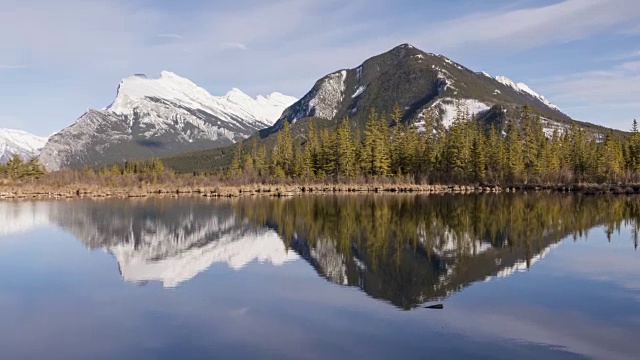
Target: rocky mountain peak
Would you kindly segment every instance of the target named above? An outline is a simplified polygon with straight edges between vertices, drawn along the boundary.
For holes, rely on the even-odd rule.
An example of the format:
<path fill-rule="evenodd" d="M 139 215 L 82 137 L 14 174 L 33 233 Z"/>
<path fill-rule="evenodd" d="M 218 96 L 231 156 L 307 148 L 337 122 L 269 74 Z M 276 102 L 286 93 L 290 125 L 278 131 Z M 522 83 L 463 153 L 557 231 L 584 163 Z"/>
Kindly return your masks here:
<path fill-rule="evenodd" d="M 37 155 L 39 151 L 45 144 L 48 138 L 46 137 L 37 136 L 24 131 L 11 129 L 0 129 L 0 163 L 6 163 L 12 156 L 17 155 L 26 160 L 27 159 Z"/>
<path fill-rule="evenodd" d="M 348 117 L 360 123 L 365 122 L 370 109 L 388 113 L 398 104 L 403 110 L 403 121 L 421 125 L 426 113 L 430 112 L 436 115 L 440 123 L 446 127 L 450 124 L 457 106 L 461 106 L 476 118 L 481 118 L 495 105 L 499 105 L 511 112 L 527 103 L 543 118 L 555 123 L 572 121 L 569 117 L 561 112 L 557 107 L 523 83 L 516 83 L 503 77 L 494 78 L 487 74 L 475 72 L 443 55 L 427 53 L 408 43 L 397 46 L 386 52 L 367 59 L 358 67 L 334 72 L 321 78 L 304 97 L 284 111 L 282 117 L 273 127 L 261 132 L 261 136 L 267 136 L 281 128 L 283 121 L 295 122 L 306 117 L 315 117 L 333 121 Z"/>
<path fill-rule="evenodd" d="M 138 74 L 124 78 L 119 84 L 115 100 L 107 107 L 100 111 L 89 110 L 72 125 L 53 136 L 43 148 L 40 160 L 50 170 L 57 170 L 61 168 L 118 162 L 128 159 L 140 159 L 173 155 L 182 152 L 194 151 L 230 145 L 272 124 L 277 120 L 285 108 L 295 102 L 295 98 L 279 95 L 271 95 L 254 99 L 235 87 L 223 96 L 214 96 L 188 79 L 169 71 L 162 71 L 159 77 L 153 78 Z"/>

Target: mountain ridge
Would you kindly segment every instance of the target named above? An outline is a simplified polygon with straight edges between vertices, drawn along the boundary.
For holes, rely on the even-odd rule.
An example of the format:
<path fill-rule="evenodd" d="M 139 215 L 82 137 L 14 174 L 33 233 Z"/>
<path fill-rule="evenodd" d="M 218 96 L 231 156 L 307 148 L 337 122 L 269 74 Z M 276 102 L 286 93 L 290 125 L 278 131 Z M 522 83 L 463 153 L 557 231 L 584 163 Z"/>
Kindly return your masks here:
<path fill-rule="evenodd" d="M 550 128 L 573 120 L 545 98 L 523 83 L 517 83 L 503 76 L 493 77 L 486 73 L 474 71 L 442 55 L 425 52 L 409 44 L 403 44 L 383 53 L 369 58 L 355 68 L 338 70 L 323 77 L 299 100 L 284 111 L 282 116 L 274 126 L 261 132 L 263 137 L 275 132 L 282 127 L 282 122 L 286 120 L 292 123 L 306 117 L 315 117 L 333 121 L 347 116 L 362 123 L 371 108 L 389 112 L 396 103 L 403 109 L 403 120 L 407 122 L 420 122 L 424 117 L 426 112 L 432 110 L 436 112 L 440 121 L 446 123 L 454 109 L 453 103 L 457 100 L 462 102 L 464 108 L 476 117 L 496 105 L 502 105 L 512 112 L 516 108 L 527 103 L 544 118 L 551 122 Z"/>
<path fill-rule="evenodd" d="M 12 156 L 17 155 L 26 160 L 32 157 L 37 156 L 40 150 L 45 144 L 48 138 L 35 135 L 21 130 L 0 128 L 0 165 L 10 160 Z"/>
<path fill-rule="evenodd" d="M 143 74 L 137 74 L 123 79 L 119 84 L 115 99 L 109 106 L 99 110 L 90 109 L 69 126 L 52 136 L 41 151 L 40 160 L 48 170 L 58 170 L 65 167 L 91 166 L 130 159 L 142 159 L 169 155 L 184 152 L 230 145 L 273 123 L 285 107 L 294 102 L 295 98 L 278 93 L 253 98 L 234 88 L 222 96 L 214 96 L 188 79 L 164 70 L 157 79 L 151 79 Z"/>

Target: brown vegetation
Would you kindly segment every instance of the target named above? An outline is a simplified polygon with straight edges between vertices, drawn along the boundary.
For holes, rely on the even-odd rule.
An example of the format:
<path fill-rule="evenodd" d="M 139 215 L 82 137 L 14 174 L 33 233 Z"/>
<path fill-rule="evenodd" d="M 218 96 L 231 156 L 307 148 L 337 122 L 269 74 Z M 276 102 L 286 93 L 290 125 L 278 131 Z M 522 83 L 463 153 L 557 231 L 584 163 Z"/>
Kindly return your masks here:
<path fill-rule="evenodd" d="M 432 193 L 430 194 L 526 191 L 547 191 L 578 192 L 591 194 L 602 193 L 614 193 L 621 194 L 640 193 L 640 185 L 583 184 L 567 185 L 527 185 L 521 184 L 504 186 L 486 185 L 418 184 L 411 182 L 409 178 L 382 178 L 374 181 L 359 177 L 347 183 L 323 183 L 294 181 L 268 181 L 259 178 L 245 177 L 181 175 L 166 171 L 156 174 L 140 174 L 122 173 L 105 175 L 88 169 L 82 170 L 65 170 L 48 174 L 40 178 L 4 179 L 0 180 L 0 199 L 49 198 L 114 197 L 183 196 L 230 197 L 253 195 L 282 196 L 292 196 L 307 193 Z"/>

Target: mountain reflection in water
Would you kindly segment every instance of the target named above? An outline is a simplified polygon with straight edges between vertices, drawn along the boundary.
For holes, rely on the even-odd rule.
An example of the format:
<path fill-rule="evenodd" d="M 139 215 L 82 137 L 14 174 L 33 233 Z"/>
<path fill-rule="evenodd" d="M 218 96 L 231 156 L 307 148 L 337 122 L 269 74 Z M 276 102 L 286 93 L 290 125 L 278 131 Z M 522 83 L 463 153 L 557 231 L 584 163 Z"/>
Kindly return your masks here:
<path fill-rule="evenodd" d="M 14 217 L 8 223 L 19 227 L 39 221 L 55 224 L 72 233 L 91 249 L 105 249 L 115 257 L 124 280 L 134 282 L 160 281 L 166 287 L 175 287 L 217 263 L 224 263 L 237 271 L 253 260 L 278 265 L 297 259 L 305 259 L 323 278 L 340 285 L 357 287 L 373 298 L 386 301 L 401 309 L 411 309 L 431 301 L 441 299 L 473 283 L 524 271 L 545 255 L 563 238 L 569 235 L 579 236 L 596 226 L 604 225 L 609 236 L 625 222 L 633 221 L 635 230 L 631 245 L 637 247 L 640 206 L 637 197 L 595 197 L 537 193 L 520 194 L 449 196 L 378 195 L 356 196 L 307 196 L 284 199 L 261 197 L 230 200 L 182 199 L 162 199 L 55 202 L 21 205 L 10 214 L 3 214 L 0 206 L 0 217 Z M 23 222 L 19 221 L 21 211 L 28 212 Z"/>

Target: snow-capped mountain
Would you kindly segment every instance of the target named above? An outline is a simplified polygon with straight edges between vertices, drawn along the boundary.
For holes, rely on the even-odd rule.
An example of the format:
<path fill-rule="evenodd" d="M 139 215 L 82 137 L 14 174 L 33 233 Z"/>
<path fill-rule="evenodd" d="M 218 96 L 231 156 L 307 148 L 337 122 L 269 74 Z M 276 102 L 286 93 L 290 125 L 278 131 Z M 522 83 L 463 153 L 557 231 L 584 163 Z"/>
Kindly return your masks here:
<path fill-rule="evenodd" d="M 34 135 L 20 130 L 4 129 L 0 129 L 0 163 L 6 163 L 12 156 L 17 155 L 26 160 L 27 159 L 38 155 L 40 149 L 44 146 L 47 141 L 47 138 Z"/>
<path fill-rule="evenodd" d="M 524 104 L 529 104 L 535 113 L 541 116 L 548 132 L 567 127 L 573 120 L 545 98 L 523 83 L 517 83 L 503 76 L 493 77 L 486 73 L 475 72 L 453 61 L 442 55 L 424 52 L 408 44 L 403 44 L 385 53 L 372 57 L 355 68 L 339 70 L 319 79 L 309 92 L 298 101 L 283 112 L 282 116 L 273 127 L 260 131 L 263 137 L 279 130 L 284 120 L 293 123 L 303 118 L 314 117 L 335 121 L 347 117 L 359 123 L 364 123 L 371 109 L 388 113 L 398 104 L 403 111 L 402 121 L 424 126 L 428 114 L 434 115 L 437 126 L 448 127 L 453 121 L 459 108 L 477 119 L 488 122 L 502 121 L 507 117 L 516 115 Z"/>
<path fill-rule="evenodd" d="M 136 75 L 123 79 L 119 86 L 115 100 L 106 108 L 99 110 L 89 110 L 72 125 L 52 136 L 42 150 L 40 160 L 50 170 L 119 161 L 126 159 L 138 159 L 171 155 L 177 153 L 229 145 L 273 124 L 285 108 L 295 102 L 295 98 L 278 93 L 252 98 L 238 89 L 233 89 L 223 96 L 214 96 L 192 82 L 171 72 L 163 71 L 158 79 L 151 79 L 143 75 Z"/>
<path fill-rule="evenodd" d="M 529 95 L 543 103 L 549 107 L 556 110 L 561 111 L 558 107 L 549 102 L 545 97 L 532 90 L 529 86 L 523 83 L 516 83 L 512 80 L 506 77 L 502 76 L 498 76 L 494 79 L 496 80 L 504 85 L 512 88 L 518 91 Z"/>

